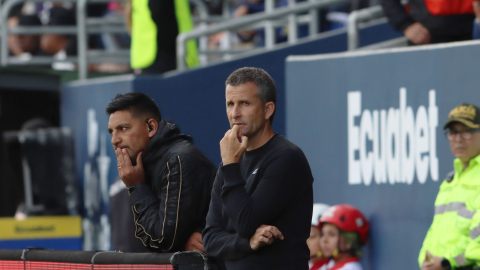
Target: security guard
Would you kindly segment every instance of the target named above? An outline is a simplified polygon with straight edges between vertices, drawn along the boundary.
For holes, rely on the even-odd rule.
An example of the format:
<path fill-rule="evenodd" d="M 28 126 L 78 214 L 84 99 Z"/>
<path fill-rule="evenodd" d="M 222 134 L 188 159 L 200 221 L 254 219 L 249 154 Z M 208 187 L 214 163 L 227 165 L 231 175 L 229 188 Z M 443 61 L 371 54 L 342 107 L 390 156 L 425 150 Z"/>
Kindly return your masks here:
<path fill-rule="evenodd" d="M 178 33 L 187 32 L 193 29 L 193 24 L 188 0 L 132 0 L 132 30 L 131 53 L 131 67 L 134 69 L 141 69 L 143 73 L 162 73 L 176 68 L 176 38 Z M 193 67 L 199 65 L 197 47 L 195 40 L 188 40 L 186 47 L 186 62 L 189 67 Z"/>
<path fill-rule="evenodd" d="M 418 260 L 422 270 L 462 269 L 473 269 L 474 263 L 467 255 L 467 248 L 473 241 L 468 232 L 474 213 L 475 202 L 480 196 L 480 109 L 475 105 L 464 103 L 451 111 L 444 127 L 445 133 L 449 141 L 452 153 L 456 158 L 454 162 L 454 171 L 448 174 L 441 186 L 435 202 L 435 213 L 432 224 L 425 238 Z"/>

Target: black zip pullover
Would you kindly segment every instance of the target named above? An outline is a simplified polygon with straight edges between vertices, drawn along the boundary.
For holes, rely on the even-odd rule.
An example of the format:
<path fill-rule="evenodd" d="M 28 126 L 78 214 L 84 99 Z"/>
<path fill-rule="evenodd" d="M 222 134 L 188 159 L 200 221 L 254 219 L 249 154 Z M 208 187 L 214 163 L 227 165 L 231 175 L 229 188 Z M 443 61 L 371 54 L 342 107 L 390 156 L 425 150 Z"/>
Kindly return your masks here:
<path fill-rule="evenodd" d="M 244 269 L 294 269 L 299 270 L 308 269 L 309 251 L 306 241 L 309 236 L 313 201 L 313 194 L 312 187 L 313 179 L 309 164 L 302 150 L 279 134 L 275 134 L 266 144 L 257 149 L 243 153 L 239 163 L 230 164 L 219 168 L 214 184 L 210 206 L 206 221 L 207 225 L 203 233 L 203 242 L 208 255 L 224 260 L 228 270 Z M 272 244 L 261 247 L 255 251 L 250 248 L 249 240 L 262 224 L 276 226 L 284 236 L 284 240 L 276 239 Z"/>

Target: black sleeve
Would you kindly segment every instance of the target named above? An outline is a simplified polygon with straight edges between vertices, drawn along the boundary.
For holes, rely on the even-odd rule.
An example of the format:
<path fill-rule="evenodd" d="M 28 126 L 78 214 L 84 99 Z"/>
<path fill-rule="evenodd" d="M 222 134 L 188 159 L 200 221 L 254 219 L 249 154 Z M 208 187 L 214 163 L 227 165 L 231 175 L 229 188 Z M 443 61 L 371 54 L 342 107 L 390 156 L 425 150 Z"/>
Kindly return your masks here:
<path fill-rule="evenodd" d="M 192 156 L 186 155 L 170 157 L 166 165 L 165 171 L 160 178 L 162 188 L 159 200 L 146 182 L 137 185 L 135 190 L 130 195 L 130 203 L 134 216 L 136 227 L 135 236 L 142 240 L 143 244 L 155 250 L 160 250 L 166 252 L 184 250 L 184 246 L 193 232 L 200 230 L 204 225 L 204 221 L 206 210 L 209 200 L 210 189 L 212 180 L 207 177 L 214 177 L 205 172 L 212 168 L 205 168 L 206 164 L 199 164 Z"/>
<path fill-rule="evenodd" d="M 415 22 L 412 17 L 408 14 L 403 6 L 399 0 L 381 0 L 380 2 L 383 9 L 384 14 L 386 15 L 388 19 L 390 24 L 398 31 L 402 32 L 411 25 Z"/>
<path fill-rule="evenodd" d="M 238 260 L 253 252 L 249 243 L 249 239 L 240 238 L 238 234 L 225 231 L 222 213 L 222 202 L 220 197 L 223 181 L 219 171 L 214 183 L 210 205 L 206 221 L 206 226 L 203 232 L 203 241 L 204 247 L 208 255 L 211 256 L 220 258 L 224 260 Z"/>
<path fill-rule="evenodd" d="M 256 229 L 262 225 L 271 225 L 279 214 L 286 209 L 291 200 L 302 186 L 311 185 L 313 179 L 307 161 L 295 152 L 289 152 L 285 153 L 279 153 L 271 157 L 270 160 L 263 169 L 262 177 L 254 192 L 251 196 L 247 193 L 244 187 L 246 183 L 241 173 L 240 166 L 238 163 L 230 164 L 221 168 L 220 169 L 224 177 L 224 183 L 221 196 L 224 207 L 227 214 L 232 221 L 239 236 L 248 239 L 252 237 L 256 231 Z"/>

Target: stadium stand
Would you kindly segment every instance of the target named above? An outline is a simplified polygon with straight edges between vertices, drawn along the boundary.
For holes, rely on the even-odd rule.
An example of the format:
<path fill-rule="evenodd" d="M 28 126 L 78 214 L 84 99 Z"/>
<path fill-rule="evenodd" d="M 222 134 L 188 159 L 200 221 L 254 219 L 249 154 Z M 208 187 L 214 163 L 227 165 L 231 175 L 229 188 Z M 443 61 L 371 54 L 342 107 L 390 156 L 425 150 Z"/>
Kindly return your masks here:
<path fill-rule="evenodd" d="M 179 70 L 185 69 L 185 45 L 188 40 L 198 38 L 199 46 L 200 64 L 204 66 L 216 59 L 215 55 L 221 55 L 223 60 L 247 56 L 252 54 L 271 50 L 275 48 L 275 27 L 284 27 L 289 29 L 287 42 L 296 45 L 299 41 L 297 28 L 303 25 L 308 25 L 308 38 L 319 34 L 319 19 L 318 10 L 339 4 L 352 2 L 348 0 L 313 1 L 299 3 L 291 2 L 286 6 L 274 9 L 274 0 L 268 0 L 264 3 L 268 8 L 262 12 L 238 18 L 231 18 L 230 6 L 231 0 L 223 1 L 222 15 L 209 15 L 207 5 L 201 0 L 190 0 L 195 7 L 195 14 L 199 14 L 193 19 L 198 25 L 193 31 L 186 33 L 181 33 L 177 39 L 177 66 Z M 76 13 L 76 25 L 70 25 L 40 26 L 30 25 L 11 27 L 1 27 L 0 57 L 2 66 L 13 65 L 49 65 L 55 62 L 57 67 L 64 68 L 75 68 L 76 63 L 80 79 L 86 79 L 93 64 L 112 63 L 125 64 L 130 62 L 130 53 L 128 49 L 117 48 L 113 50 L 89 49 L 88 45 L 92 42 L 88 35 L 101 34 L 105 43 L 109 43 L 112 34 L 127 35 L 127 29 L 124 19 L 118 16 L 106 16 L 102 18 L 87 17 L 87 8 L 92 4 L 112 2 L 105 0 L 100 1 L 86 0 L 62 0 L 57 3 L 75 5 Z M 13 39 L 12 34 L 35 35 L 50 33 L 76 35 L 76 50 L 78 54 L 58 57 L 54 58 L 42 55 L 38 56 L 10 57 L 8 49 L 9 39 Z M 233 33 L 238 29 L 246 29 L 244 28 L 265 29 L 265 48 L 235 49 L 232 44 Z M 23 3 L 25 0 L 8 0 L 1 6 L 2 20 L 1 25 L 7 26 L 7 19 L 14 8 Z M 214 34 L 225 31 L 225 37 L 220 49 L 208 47 L 208 36 Z M 376 8 L 373 13 L 368 10 L 362 11 L 363 20 L 381 17 L 381 11 Z M 352 29 L 348 31 L 353 39 L 357 30 L 357 17 L 352 16 L 353 22 L 348 23 Z M 34 0 L 33 3 L 42 3 L 44 0 Z M 352 42 L 358 44 L 358 38 Z"/>

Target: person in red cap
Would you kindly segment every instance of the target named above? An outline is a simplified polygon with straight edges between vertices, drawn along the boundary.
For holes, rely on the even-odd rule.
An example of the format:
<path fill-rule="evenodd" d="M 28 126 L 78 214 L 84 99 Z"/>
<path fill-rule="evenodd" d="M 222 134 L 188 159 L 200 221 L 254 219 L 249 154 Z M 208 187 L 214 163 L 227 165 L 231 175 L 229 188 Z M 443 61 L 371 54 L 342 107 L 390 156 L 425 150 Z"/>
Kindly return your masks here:
<path fill-rule="evenodd" d="M 321 217 L 318 225 L 321 231 L 320 247 L 324 257 L 329 258 L 329 260 L 319 262 L 310 269 L 314 270 L 363 270 L 359 260 L 362 255 L 361 248 L 366 242 L 369 228 L 369 223 L 361 212 L 356 208 L 350 205 L 344 204 L 340 205 L 336 205 L 328 209 Z"/>

